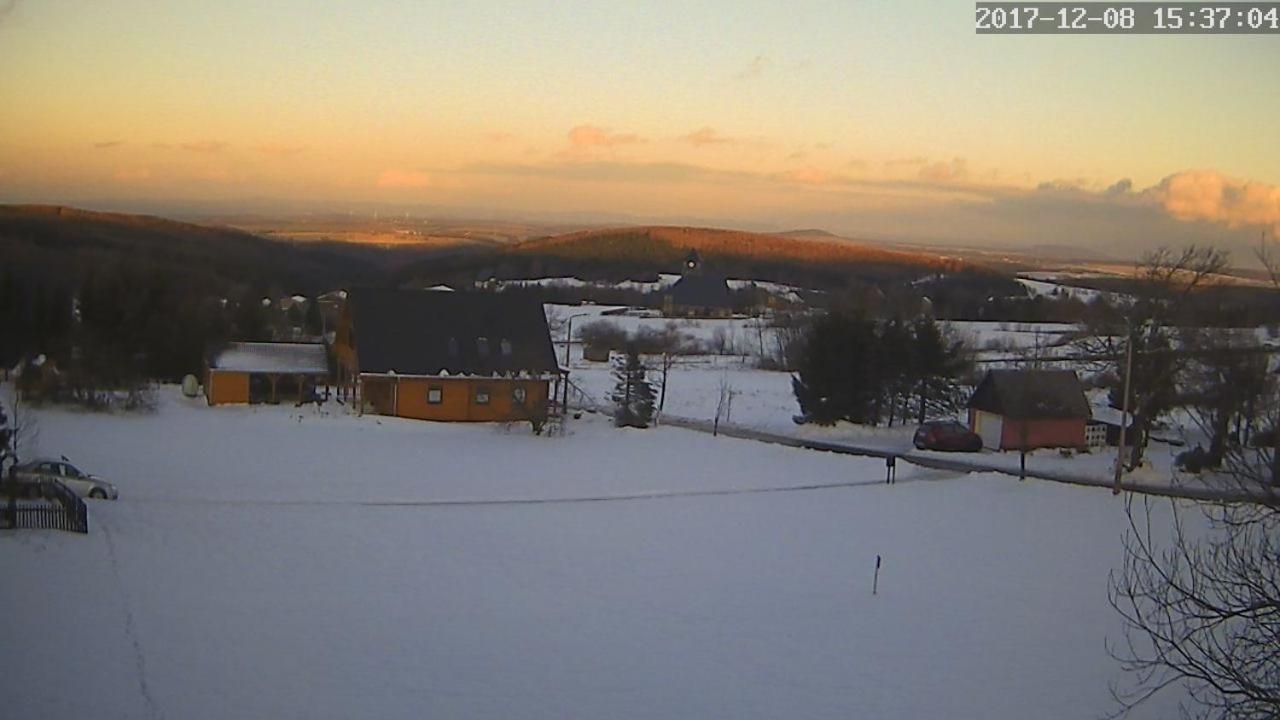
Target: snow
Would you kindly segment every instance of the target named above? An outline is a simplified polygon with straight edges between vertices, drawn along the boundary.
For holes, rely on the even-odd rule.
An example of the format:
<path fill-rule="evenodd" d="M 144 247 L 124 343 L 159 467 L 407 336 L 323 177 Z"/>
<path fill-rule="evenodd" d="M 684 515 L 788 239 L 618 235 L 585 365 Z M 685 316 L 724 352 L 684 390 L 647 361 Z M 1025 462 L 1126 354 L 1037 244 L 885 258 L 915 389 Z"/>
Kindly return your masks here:
<path fill-rule="evenodd" d="M 0 610 L 7 619 L 0 685 L 12 717 L 110 717 L 811 718 L 828 717 L 1081 718 L 1112 710 L 1107 686 L 1119 673 L 1104 647 L 1120 638 L 1120 622 L 1105 600 L 1106 574 L 1119 563 L 1124 504 L 1103 490 L 899 466 L 899 483 L 883 485 L 883 463 L 665 428 L 617 431 L 595 415 L 571 422 L 568 437 L 534 437 L 525 426 L 440 424 L 345 414 L 337 407 L 208 407 L 165 386 L 153 415 L 111 415 L 41 409 L 37 452 L 59 453 L 120 485 L 120 501 L 91 504 L 89 536 L 28 530 L 0 533 Z M 1138 718 L 1171 716 L 1170 697 L 1133 715 Z M 869 591 L 876 554 L 885 558 L 877 596 Z"/>
<path fill-rule="evenodd" d="M 213 358 L 211 365 L 214 369 L 235 372 L 328 374 L 328 365 L 325 346 L 317 343 L 267 343 L 245 342 L 230 344 Z"/>
<path fill-rule="evenodd" d="M 636 291 L 648 293 L 666 291 L 682 278 L 680 274 L 659 273 L 657 281 L 639 281 L 627 280 L 618 282 L 590 281 L 570 276 L 504 280 L 489 279 L 486 284 L 495 287 L 516 287 L 601 288 Z M 799 287 L 766 281 L 745 279 L 726 279 L 727 284 L 733 291 L 754 287 L 792 302 L 800 302 L 803 289 Z"/>

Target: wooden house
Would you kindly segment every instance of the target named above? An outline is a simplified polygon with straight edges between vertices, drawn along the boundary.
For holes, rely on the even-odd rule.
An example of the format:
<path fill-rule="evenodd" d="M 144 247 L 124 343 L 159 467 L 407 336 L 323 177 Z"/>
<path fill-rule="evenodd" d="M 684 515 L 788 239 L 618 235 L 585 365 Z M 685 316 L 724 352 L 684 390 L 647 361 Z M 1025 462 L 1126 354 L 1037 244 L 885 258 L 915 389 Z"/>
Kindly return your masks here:
<path fill-rule="evenodd" d="M 318 386 L 327 385 L 329 377 L 328 355 L 325 346 L 318 343 L 261 342 L 233 342 L 219 348 L 207 356 L 204 378 L 204 392 L 209 405 L 263 403 L 276 403 L 289 400 L 302 402 L 312 396 Z"/>
<path fill-rule="evenodd" d="M 1083 448 L 1086 444 L 1086 425 L 1092 414 L 1080 380 L 1073 370 L 1021 370 L 1003 369 L 989 371 L 975 390 L 968 404 L 970 429 L 982 437 L 984 447 L 991 449 L 1016 450 L 1052 447 L 1068 447 Z"/>
<path fill-rule="evenodd" d="M 563 373 L 556 360 L 543 308 L 537 301 L 498 294 L 376 289 L 357 289 L 350 292 L 338 328 L 334 346 L 341 396 L 351 399 L 365 412 L 409 418 L 446 421 L 542 421 L 552 409 Z"/>

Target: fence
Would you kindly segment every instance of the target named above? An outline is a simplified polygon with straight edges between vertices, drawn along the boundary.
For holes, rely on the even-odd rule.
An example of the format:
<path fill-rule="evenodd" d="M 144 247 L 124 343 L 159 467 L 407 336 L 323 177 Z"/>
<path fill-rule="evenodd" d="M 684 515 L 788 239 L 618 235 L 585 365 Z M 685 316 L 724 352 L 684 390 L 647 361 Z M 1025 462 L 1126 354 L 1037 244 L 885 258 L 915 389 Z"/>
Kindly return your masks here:
<path fill-rule="evenodd" d="M 53 529 L 84 534 L 88 534 L 87 507 L 83 501 L 61 483 L 47 483 L 42 486 L 44 500 L 19 501 L 15 495 L 9 494 L 5 507 L 0 510 L 0 528 L 13 529 Z"/>

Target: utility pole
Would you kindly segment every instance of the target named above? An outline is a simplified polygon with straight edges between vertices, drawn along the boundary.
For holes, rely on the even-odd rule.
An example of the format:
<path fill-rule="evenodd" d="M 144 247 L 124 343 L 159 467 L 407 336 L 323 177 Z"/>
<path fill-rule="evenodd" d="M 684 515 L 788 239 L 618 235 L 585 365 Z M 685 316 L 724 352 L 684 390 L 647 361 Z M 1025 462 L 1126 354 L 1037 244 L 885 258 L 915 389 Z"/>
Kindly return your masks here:
<path fill-rule="evenodd" d="M 570 351 L 572 343 L 572 320 L 576 317 L 586 317 L 592 313 L 578 313 L 567 316 L 566 324 L 566 337 L 565 344 L 564 363 L 566 370 L 570 367 L 571 360 L 570 355 Z"/>
<path fill-rule="evenodd" d="M 1119 441 L 1114 471 L 1113 496 L 1121 493 L 1122 477 L 1124 469 L 1124 458 L 1126 447 L 1126 436 L 1129 419 L 1130 388 L 1133 356 L 1134 333 L 1131 319 L 1126 325 L 1127 330 L 1125 371 L 1123 385 L 1121 425 L 1119 431 Z"/>

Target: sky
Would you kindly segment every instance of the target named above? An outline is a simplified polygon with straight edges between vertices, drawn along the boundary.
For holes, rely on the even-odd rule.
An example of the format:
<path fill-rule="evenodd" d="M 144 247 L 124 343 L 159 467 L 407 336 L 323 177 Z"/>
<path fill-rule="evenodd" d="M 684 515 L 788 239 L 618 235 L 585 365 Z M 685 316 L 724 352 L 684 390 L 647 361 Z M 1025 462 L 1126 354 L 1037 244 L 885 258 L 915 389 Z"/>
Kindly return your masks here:
<path fill-rule="evenodd" d="M 1214 243 L 1244 257 L 1265 231 L 1280 232 L 1280 36 L 978 36 L 972 2 L 907 0 L 636 2 L 504 2 L 237 0 L 0 0 L 0 202 L 50 202 L 112 208 L 324 209 L 360 204 L 510 216 L 698 222 L 766 229 L 813 227 L 866 238 L 1033 248 L 1050 245 L 1093 249 L 1123 260 L 1158 244 Z"/>

